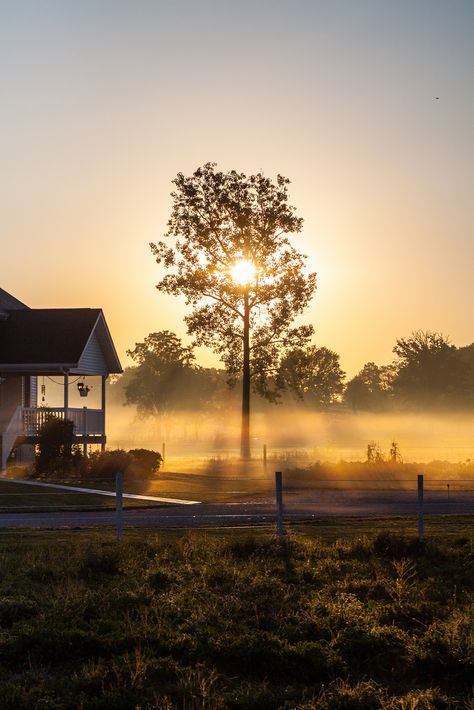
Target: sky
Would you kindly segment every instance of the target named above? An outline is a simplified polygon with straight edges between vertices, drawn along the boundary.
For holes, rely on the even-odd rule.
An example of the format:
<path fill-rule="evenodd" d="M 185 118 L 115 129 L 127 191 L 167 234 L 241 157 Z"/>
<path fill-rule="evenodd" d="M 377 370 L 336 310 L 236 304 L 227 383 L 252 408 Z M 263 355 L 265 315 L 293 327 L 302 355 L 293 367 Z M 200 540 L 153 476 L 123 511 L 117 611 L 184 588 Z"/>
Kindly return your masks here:
<path fill-rule="evenodd" d="M 185 303 L 154 289 L 161 275 L 147 243 L 161 239 L 170 215 L 172 180 L 178 171 L 190 174 L 204 162 L 215 161 L 221 169 L 289 176 L 291 202 L 306 222 L 293 244 L 308 257 L 308 267 L 318 272 L 318 290 L 304 320 L 315 325 L 315 342 L 339 352 L 343 369 L 352 377 L 366 362 L 389 363 L 395 340 L 419 328 L 445 332 L 457 346 L 473 342 L 474 252 L 474 3 L 470 0 L 215 0 L 0 0 L 0 286 L 33 307 L 102 307 L 124 365 L 127 350 L 151 332 L 168 328 L 189 342 L 183 322 Z M 200 364 L 217 364 L 214 355 L 201 351 Z"/>

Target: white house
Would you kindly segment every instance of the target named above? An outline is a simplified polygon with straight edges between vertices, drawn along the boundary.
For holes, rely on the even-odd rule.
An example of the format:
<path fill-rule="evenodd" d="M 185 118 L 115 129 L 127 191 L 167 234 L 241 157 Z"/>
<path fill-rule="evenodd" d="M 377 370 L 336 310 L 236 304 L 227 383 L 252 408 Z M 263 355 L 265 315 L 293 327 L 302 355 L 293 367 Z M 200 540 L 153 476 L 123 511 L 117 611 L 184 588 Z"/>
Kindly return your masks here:
<path fill-rule="evenodd" d="M 105 421 L 105 383 L 109 374 L 123 372 L 108 328 L 102 310 L 86 308 L 64 309 L 32 309 L 0 288 L 0 469 L 5 469 L 9 458 L 20 445 L 37 443 L 39 431 L 46 418 L 52 415 L 71 420 L 74 424 L 74 436 L 87 453 L 88 444 L 100 444 L 103 450 L 106 442 Z M 101 407 L 96 409 L 69 407 L 69 394 L 71 386 L 82 388 L 81 396 L 87 396 L 87 389 L 78 377 L 90 375 L 101 376 Z M 43 376 L 59 378 L 63 386 L 63 407 L 50 408 L 38 405 L 38 378 Z"/>

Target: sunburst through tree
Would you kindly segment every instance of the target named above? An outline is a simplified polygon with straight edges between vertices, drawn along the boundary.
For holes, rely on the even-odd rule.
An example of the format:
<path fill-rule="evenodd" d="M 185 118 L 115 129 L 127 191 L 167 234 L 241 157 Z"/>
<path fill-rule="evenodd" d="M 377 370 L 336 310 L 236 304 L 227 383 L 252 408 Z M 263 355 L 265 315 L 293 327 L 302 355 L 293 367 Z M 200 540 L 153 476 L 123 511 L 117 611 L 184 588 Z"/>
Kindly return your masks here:
<path fill-rule="evenodd" d="M 208 346 L 219 355 L 226 368 L 230 385 L 242 377 L 242 411 L 241 454 L 244 459 L 250 457 L 250 389 L 273 402 L 279 399 L 281 389 L 288 385 L 279 374 L 281 362 L 293 349 L 305 346 L 314 331 L 311 325 L 292 326 L 294 319 L 306 308 L 316 288 L 316 273 L 306 273 L 305 257 L 291 245 L 289 237 L 301 231 L 302 219 L 296 216 L 295 208 L 288 204 L 288 179 L 278 175 L 275 182 L 260 173 L 248 176 L 232 171 L 226 173 L 216 170 L 216 164 L 206 163 L 187 178 L 180 172 L 174 180 L 173 205 L 166 236 L 173 244 L 162 241 L 150 245 L 157 261 L 169 271 L 156 286 L 160 291 L 173 295 L 183 295 L 191 309 L 185 320 L 196 345 Z"/>

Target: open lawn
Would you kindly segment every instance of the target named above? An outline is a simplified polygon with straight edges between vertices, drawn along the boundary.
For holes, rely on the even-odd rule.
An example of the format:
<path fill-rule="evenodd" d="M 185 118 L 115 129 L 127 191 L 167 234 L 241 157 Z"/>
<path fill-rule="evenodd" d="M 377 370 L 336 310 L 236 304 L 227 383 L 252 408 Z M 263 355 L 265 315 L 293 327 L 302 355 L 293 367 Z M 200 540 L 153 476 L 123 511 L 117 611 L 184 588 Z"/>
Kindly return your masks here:
<path fill-rule="evenodd" d="M 105 496 L 99 494 L 70 491 L 44 487 L 39 485 L 26 485 L 20 482 L 0 479 L 0 512 L 35 512 L 89 510 L 115 510 L 115 497 Z M 163 504 L 148 500 L 126 499 L 125 503 L 126 507 L 154 507 Z M 104 485 L 98 489 L 111 490 Z"/>
<path fill-rule="evenodd" d="M 473 708 L 474 646 L 474 537 L 466 531 L 467 519 L 440 516 L 424 542 L 397 532 L 397 521 L 391 521 L 392 530 L 382 530 L 383 521 L 333 520 L 316 525 L 291 526 L 285 545 L 280 545 L 266 528 L 254 530 L 177 531 L 127 530 L 124 544 L 115 544 L 112 533 L 92 531 L 7 532 L 0 534 L 0 700 L 0 707 L 7 709 L 152 709 L 297 708 L 301 710 L 339 708 L 368 709 Z"/>

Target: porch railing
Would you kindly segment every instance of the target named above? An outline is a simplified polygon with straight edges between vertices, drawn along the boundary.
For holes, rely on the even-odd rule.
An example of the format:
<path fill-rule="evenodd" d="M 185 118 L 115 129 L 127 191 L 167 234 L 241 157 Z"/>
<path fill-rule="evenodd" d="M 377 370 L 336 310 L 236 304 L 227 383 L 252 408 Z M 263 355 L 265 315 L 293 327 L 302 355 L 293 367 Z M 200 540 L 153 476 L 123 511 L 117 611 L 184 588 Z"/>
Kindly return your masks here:
<path fill-rule="evenodd" d="M 78 436 L 91 434 L 92 435 L 101 435 L 105 434 L 105 419 L 103 410 L 83 408 L 68 408 L 67 418 L 74 423 L 74 435 Z M 64 408 L 22 408 L 23 428 L 23 434 L 27 436 L 36 436 L 45 422 L 52 416 L 61 419 L 65 419 L 65 412 Z"/>

